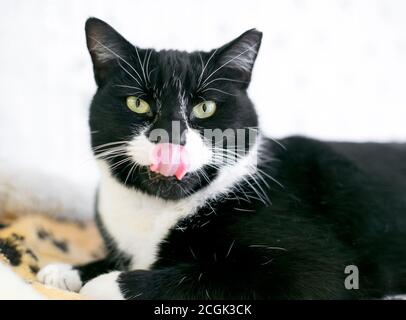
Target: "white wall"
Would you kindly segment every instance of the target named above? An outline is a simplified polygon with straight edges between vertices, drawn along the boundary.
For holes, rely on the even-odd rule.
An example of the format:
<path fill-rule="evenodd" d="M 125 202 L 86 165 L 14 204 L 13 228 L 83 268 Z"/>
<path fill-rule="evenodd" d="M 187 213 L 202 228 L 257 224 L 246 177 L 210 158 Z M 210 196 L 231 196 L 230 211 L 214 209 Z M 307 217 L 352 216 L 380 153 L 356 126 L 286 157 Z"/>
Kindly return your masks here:
<path fill-rule="evenodd" d="M 0 4 L 0 160 L 11 162 L 57 174 L 85 186 L 94 187 L 98 173 L 90 156 L 87 122 L 88 104 L 95 89 L 90 61 L 86 48 L 83 27 L 87 17 L 96 16 L 110 23 L 135 44 L 159 48 L 210 49 L 225 43 L 251 27 L 256 27 L 264 32 L 263 46 L 256 67 L 250 94 L 257 105 L 265 132 L 275 137 L 299 133 L 326 139 L 353 140 L 406 140 L 406 1 L 397 0 L 321 0 L 307 1 L 303 0 L 257 1 L 250 0 L 214 1 L 186 1 L 116 0 L 112 1 L 54 0 L 31 1 L 3 0 Z"/>

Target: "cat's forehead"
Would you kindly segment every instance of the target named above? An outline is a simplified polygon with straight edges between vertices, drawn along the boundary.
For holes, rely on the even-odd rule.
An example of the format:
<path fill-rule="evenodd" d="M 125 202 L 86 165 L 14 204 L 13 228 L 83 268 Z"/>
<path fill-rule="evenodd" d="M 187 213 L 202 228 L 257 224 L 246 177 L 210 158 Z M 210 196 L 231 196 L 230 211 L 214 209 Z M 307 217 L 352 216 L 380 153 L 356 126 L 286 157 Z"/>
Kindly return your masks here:
<path fill-rule="evenodd" d="M 176 91 L 183 90 L 191 90 L 195 86 L 198 75 L 201 69 L 196 62 L 198 58 L 199 53 L 190 53 L 182 51 L 172 50 L 163 50 L 161 51 L 156 51 L 151 55 L 155 56 L 152 60 L 151 78 L 154 82 L 155 86 L 162 90 L 170 90 L 176 89 Z"/>

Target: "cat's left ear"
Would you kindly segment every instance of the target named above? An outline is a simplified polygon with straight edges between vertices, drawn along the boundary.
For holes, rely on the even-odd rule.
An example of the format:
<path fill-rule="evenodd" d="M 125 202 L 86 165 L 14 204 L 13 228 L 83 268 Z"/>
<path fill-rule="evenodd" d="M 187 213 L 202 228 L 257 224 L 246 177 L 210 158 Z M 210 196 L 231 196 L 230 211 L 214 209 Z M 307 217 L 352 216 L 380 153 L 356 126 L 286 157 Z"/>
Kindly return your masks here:
<path fill-rule="evenodd" d="M 102 20 L 95 18 L 89 18 L 86 22 L 85 29 L 87 46 L 92 59 L 94 70 L 95 79 L 99 87 L 103 85 L 104 81 L 108 78 L 109 75 L 119 63 L 124 64 L 128 57 L 127 57 L 133 46 L 113 28 Z"/>
<path fill-rule="evenodd" d="M 262 36 L 262 32 L 255 29 L 252 29 L 245 32 L 237 38 L 218 49 L 218 63 L 222 68 L 233 69 L 240 72 L 246 80 L 250 79 L 253 67 L 261 44 Z"/>

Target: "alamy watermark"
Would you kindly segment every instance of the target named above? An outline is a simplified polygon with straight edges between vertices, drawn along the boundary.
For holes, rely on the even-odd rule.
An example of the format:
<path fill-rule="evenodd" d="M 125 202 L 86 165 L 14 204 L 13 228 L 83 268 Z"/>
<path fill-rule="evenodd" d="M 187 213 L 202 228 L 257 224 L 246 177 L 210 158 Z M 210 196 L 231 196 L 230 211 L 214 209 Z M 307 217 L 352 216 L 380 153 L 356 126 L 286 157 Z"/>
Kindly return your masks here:
<path fill-rule="evenodd" d="M 230 129 L 232 128 L 222 129 L 217 128 L 213 129 L 204 129 L 199 131 L 199 133 L 206 146 L 210 148 L 212 152 L 212 164 L 233 164 L 239 159 L 245 156 L 256 143 L 258 136 L 258 128 L 244 128 Z M 188 143 L 187 138 L 187 133 L 190 128 L 182 131 L 180 121 L 172 121 L 171 132 L 169 132 L 165 129 L 157 128 L 150 131 L 147 138 L 152 142 L 157 143 L 170 143 L 180 144 L 182 141 Z M 170 162 L 170 159 L 163 159 L 161 160 Z M 257 161 L 257 156 L 254 160 L 254 165 Z M 197 134 L 199 130 L 194 130 Z"/>
<path fill-rule="evenodd" d="M 344 273 L 348 275 L 349 276 L 346 276 L 344 283 L 344 287 L 348 290 L 358 290 L 359 288 L 359 270 L 357 266 L 355 265 L 347 265 L 344 270 Z"/>

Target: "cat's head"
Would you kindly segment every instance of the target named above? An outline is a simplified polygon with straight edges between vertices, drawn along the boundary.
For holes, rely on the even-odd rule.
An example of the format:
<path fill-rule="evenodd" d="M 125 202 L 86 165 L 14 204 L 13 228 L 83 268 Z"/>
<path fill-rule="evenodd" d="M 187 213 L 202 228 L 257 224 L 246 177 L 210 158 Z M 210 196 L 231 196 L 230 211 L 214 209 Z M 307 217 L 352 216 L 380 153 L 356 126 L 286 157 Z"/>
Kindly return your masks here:
<path fill-rule="evenodd" d="M 157 51 L 132 45 L 110 26 L 101 20 L 90 18 L 86 23 L 87 45 L 93 62 L 95 78 L 98 88 L 91 105 L 90 120 L 92 147 L 97 158 L 107 163 L 113 176 L 123 184 L 166 199 L 179 199 L 187 196 L 206 186 L 227 166 L 235 165 L 253 145 L 258 120 L 254 107 L 247 94 L 253 67 L 261 43 L 262 33 L 254 29 L 247 31 L 234 40 L 217 49 L 207 52 L 200 51 L 191 53 L 172 50 Z"/>

